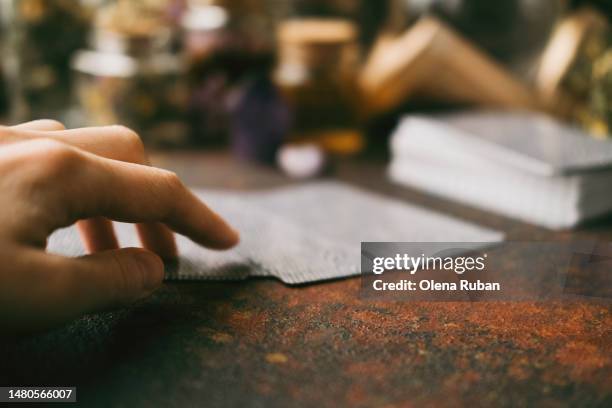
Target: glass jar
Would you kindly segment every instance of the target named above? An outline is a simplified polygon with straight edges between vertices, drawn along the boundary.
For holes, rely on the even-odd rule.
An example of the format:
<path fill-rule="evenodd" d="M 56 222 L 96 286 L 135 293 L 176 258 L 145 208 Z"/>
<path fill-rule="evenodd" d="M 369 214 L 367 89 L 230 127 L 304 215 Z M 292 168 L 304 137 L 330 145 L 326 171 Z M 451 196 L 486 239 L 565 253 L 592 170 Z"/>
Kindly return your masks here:
<path fill-rule="evenodd" d="M 103 19 L 97 26 L 94 35 L 92 49 L 79 51 L 72 60 L 72 67 L 76 74 L 76 99 L 81 112 L 79 123 L 93 125 L 124 124 L 136 130 L 147 144 L 162 146 L 176 146 L 188 144 L 188 128 L 186 121 L 188 97 L 182 61 L 177 54 L 171 52 L 172 34 L 166 23 L 153 18 L 147 21 L 142 19 L 140 26 L 123 26 L 115 19 Z M 109 25 L 103 23 L 110 20 L 114 23 Z M 130 14 L 122 10 L 123 17 Z"/>
<path fill-rule="evenodd" d="M 349 20 L 333 18 L 324 19 L 316 18 L 292 18 L 279 23 L 277 34 L 278 48 L 278 60 L 274 75 L 275 82 L 280 89 L 292 112 L 292 127 L 288 140 L 295 142 L 316 142 L 328 152 L 338 154 L 354 154 L 363 148 L 363 138 L 359 129 L 357 112 L 358 98 L 356 79 L 359 59 L 358 32 L 356 25 Z"/>

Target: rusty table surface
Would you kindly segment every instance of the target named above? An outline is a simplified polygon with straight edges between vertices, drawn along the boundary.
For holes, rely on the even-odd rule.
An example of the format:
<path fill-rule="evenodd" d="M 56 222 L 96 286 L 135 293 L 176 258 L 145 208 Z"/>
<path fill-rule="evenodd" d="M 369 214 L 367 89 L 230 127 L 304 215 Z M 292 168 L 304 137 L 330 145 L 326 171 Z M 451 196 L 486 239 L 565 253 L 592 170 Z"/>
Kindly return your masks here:
<path fill-rule="evenodd" d="M 486 302 L 478 303 L 378 302 L 359 300 L 359 278 L 289 288 L 272 278 L 227 283 L 201 282 L 168 284 L 147 301 L 124 310 L 87 317 L 49 333 L 11 341 L 0 341 L 0 385 L 77 385 L 79 401 L 94 406 L 312 407 L 529 406 L 612 406 L 612 320 L 610 304 L 584 303 L 538 303 Z M 553 239 L 573 236 L 612 240 L 612 219 L 601 220 L 571 232 L 553 232 L 441 200 L 410 189 L 394 186 L 384 180 L 384 162 L 354 160 L 340 163 L 333 174 L 335 178 L 504 231 L 510 239 Z M 190 185 L 239 189 L 251 189 L 289 184 L 288 180 L 273 170 L 239 164 L 224 154 L 173 153 L 153 156 L 157 165 L 177 171 Z"/>

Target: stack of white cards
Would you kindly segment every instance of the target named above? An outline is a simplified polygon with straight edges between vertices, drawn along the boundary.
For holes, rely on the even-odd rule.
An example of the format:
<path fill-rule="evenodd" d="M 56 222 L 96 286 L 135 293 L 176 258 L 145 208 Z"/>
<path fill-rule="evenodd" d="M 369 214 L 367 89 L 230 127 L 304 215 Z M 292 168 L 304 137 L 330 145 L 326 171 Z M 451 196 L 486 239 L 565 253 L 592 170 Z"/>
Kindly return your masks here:
<path fill-rule="evenodd" d="M 184 237 L 177 237 L 181 256 L 176 270 L 170 270 L 167 277 L 171 279 L 243 279 L 250 276 L 276 277 L 286 283 L 295 284 L 345 277 L 361 273 L 361 241 L 432 242 L 462 242 L 475 243 L 474 248 L 504 239 L 502 233 L 478 226 L 425 209 L 370 193 L 340 183 L 323 182 L 256 192 L 197 191 L 198 196 L 231 223 L 241 233 L 241 242 L 236 248 L 226 251 L 213 251 L 201 247 Z M 71 227 L 56 232 L 49 240 L 48 251 L 70 256 L 79 256 L 85 253 L 75 228 Z M 140 245 L 132 225 L 115 223 L 119 240 L 124 247 Z"/>
<path fill-rule="evenodd" d="M 555 229 L 572 227 L 585 220 L 606 214 L 612 210 L 612 142 L 593 138 L 577 129 L 559 123 L 545 116 L 531 113 L 489 112 L 471 112 L 439 117 L 425 117 L 413 116 L 404 118 L 392 137 L 392 161 L 390 167 L 390 177 L 399 183 L 419 188 L 431 193 L 535 224 Z"/>

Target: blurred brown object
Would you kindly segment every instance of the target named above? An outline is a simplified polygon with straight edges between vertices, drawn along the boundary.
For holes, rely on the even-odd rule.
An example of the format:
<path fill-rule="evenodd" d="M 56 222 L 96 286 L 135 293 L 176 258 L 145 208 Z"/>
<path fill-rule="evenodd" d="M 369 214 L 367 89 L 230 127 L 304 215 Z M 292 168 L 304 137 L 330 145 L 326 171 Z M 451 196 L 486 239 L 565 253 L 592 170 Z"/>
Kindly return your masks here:
<path fill-rule="evenodd" d="M 104 29 L 122 33 L 127 36 L 136 37 L 148 37 L 155 31 L 164 28 L 169 0 L 116 0 L 116 1 L 100 9 L 97 18 L 97 26 Z"/>
<path fill-rule="evenodd" d="M 583 9 L 571 14 L 561 21 L 555 30 L 548 45 L 544 51 L 537 76 L 537 85 L 542 95 L 549 99 L 555 99 L 561 90 L 562 83 L 576 60 L 581 47 L 585 45 L 587 41 L 592 40 L 599 36 L 598 32 L 604 31 L 607 24 L 605 18 L 592 9 Z M 583 77 L 574 79 L 573 87 L 584 94 L 588 91 L 588 81 Z M 585 51 L 591 53 L 598 50 L 593 50 L 593 46 L 600 48 L 599 44 L 591 44 Z"/>
<path fill-rule="evenodd" d="M 567 16 L 557 27 L 542 57 L 537 77 L 537 87 L 544 101 L 562 115 L 577 122 L 597 137 L 609 135 L 612 125 L 612 63 L 608 62 L 612 59 L 612 35 L 608 21 L 602 14 L 591 8 L 582 8 Z"/>
<path fill-rule="evenodd" d="M 448 102 L 466 103 L 503 108 L 533 109 L 540 107 L 535 93 L 501 65 L 493 60 L 462 37 L 444 23 L 432 17 L 424 17 L 400 36 L 383 35 L 374 47 L 359 76 L 359 84 L 363 94 L 366 114 L 376 114 L 394 108 L 409 98 L 420 97 Z"/>
<path fill-rule="evenodd" d="M 389 23 L 396 33 L 402 33 L 420 17 L 427 15 L 434 16 L 449 25 L 465 39 L 519 77 L 529 82 L 533 79 L 533 71 L 556 23 L 565 7 L 564 0 L 405 0 L 391 0 L 394 4 L 394 17 Z"/>
<path fill-rule="evenodd" d="M 356 78 L 359 60 L 358 33 L 355 24 L 344 19 L 297 18 L 280 23 L 277 34 L 279 46 L 277 67 L 275 71 L 275 81 L 292 110 L 293 126 L 289 136 L 292 141 L 303 142 L 314 142 L 330 152 L 340 154 L 354 154 L 363 148 L 363 139 L 357 125 L 357 99 Z"/>

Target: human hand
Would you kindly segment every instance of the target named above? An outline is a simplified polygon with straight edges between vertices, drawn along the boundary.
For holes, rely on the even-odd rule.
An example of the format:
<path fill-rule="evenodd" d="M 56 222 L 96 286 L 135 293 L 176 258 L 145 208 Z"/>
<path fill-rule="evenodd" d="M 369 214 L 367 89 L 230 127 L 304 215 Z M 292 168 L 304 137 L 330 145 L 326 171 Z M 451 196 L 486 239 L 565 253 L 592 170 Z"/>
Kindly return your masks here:
<path fill-rule="evenodd" d="M 174 237 L 168 227 L 207 247 L 221 249 L 232 247 L 238 240 L 238 234 L 188 190 L 174 173 L 148 166 L 142 143 L 134 132 L 122 126 L 99 127 L 67 130 L 57 121 L 42 120 L 11 127 L 0 127 L 0 288 L 0 332 L 13 333 L 44 329 L 73 319 L 83 314 L 125 305 L 147 296 L 162 284 L 164 272 L 162 258 L 175 258 L 177 253 Z M 67 258 L 45 252 L 47 238 L 54 230 L 76 223 L 90 255 L 77 258 Z M 144 248 L 120 249 L 112 228 L 111 220 L 138 223 L 136 227 Z"/>

